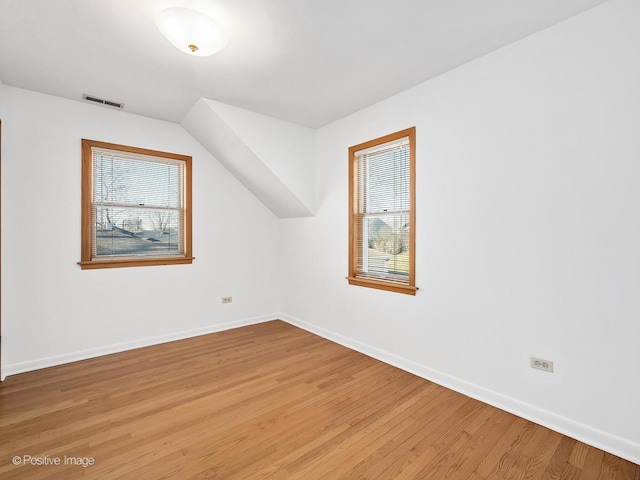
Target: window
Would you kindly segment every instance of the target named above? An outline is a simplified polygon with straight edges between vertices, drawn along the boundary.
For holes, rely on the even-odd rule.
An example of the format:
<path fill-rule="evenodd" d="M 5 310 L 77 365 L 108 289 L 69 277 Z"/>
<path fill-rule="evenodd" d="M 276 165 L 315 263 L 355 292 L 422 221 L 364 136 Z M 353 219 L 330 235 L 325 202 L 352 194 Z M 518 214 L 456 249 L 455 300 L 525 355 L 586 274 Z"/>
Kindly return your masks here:
<path fill-rule="evenodd" d="M 191 244 L 191 157 L 187 156 L 82 139 L 82 237 L 80 266 L 84 269 L 192 263 Z"/>
<path fill-rule="evenodd" d="M 415 127 L 414 127 L 349 148 L 349 269 L 348 280 L 350 284 L 415 295 L 415 210 Z"/>

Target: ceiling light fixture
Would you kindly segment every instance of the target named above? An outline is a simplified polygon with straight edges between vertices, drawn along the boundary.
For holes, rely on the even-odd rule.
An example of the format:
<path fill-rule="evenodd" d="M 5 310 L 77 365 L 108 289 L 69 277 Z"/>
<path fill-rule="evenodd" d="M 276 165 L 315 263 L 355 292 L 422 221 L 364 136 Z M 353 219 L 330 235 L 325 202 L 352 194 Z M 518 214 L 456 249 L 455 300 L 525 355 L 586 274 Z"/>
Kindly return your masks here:
<path fill-rule="evenodd" d="M 159 13 L 156 19 L 156 25 L 160 32 L 177 48 L 183 52 L 196 56 L 210 56 L 222 50 L 228 44 L 228 37 L 221 27 L 213 20 L 207 16 L 197 11 L 185 8 L 176 7 L 167 9 Z"/>

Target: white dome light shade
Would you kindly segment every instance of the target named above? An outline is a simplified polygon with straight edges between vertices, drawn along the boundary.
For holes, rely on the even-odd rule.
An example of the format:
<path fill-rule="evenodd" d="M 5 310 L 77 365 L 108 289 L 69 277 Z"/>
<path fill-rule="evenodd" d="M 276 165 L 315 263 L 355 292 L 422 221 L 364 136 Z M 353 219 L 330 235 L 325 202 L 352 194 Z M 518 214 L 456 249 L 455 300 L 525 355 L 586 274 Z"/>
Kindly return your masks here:
<path fill-rule="evenodd" d="M 157 28 L 175 47 L 184 52 L 196 56 L 210 56 L 222 50 L 228 44 L 228 37 L 221 27 L 209 17 L 197 11 L 185 8 L 169 8 L 159 13 L 156 19 Z"/>

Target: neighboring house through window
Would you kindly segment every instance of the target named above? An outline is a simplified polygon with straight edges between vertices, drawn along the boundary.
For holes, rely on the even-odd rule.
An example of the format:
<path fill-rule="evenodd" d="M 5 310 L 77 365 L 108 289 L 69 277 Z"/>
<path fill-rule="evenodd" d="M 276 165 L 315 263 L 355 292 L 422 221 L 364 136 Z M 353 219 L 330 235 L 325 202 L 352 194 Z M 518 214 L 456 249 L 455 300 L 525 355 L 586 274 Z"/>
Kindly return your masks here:
<path fill-rule="evenodd" d="M 82 139 L 82 240 L 80 265 L 83 269 L 192 263 L 191 244 L 191 157 L 187 156 Z"/>
<path fill-rule="evenodd" d="M 350 284 L 415 295 L 415 197 L 415 127 L 414 127 L 351 147 L 349 151 L 349 265 L 348 280 Z"/>

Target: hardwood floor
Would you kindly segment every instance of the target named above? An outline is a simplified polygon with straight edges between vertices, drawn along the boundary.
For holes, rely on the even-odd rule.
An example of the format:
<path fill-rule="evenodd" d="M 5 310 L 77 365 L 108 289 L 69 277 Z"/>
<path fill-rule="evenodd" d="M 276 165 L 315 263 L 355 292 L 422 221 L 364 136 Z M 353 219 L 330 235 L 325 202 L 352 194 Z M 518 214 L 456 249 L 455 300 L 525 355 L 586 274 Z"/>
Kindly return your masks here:
<path fill-rule="evenodd" d="M 484 480 L 505 479 L 640 480 L 639 466 L 427 381 L 279 321 L 257 325 L 8 377 L 0 386 L 0 479 L 90 478 L 95 479 L 336 479 L 461 479 Z M 12 464 L 15 456 L 21 465 Z"/>

